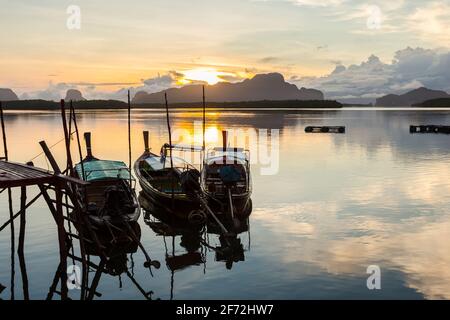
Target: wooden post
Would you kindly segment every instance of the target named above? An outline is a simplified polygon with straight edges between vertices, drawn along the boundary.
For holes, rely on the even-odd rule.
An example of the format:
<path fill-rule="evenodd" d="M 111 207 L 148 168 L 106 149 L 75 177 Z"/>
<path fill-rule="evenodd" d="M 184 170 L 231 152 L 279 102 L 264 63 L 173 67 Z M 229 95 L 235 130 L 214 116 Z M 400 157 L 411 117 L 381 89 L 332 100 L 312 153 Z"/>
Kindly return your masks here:
<path fill-rule="evenodd" d="M 66 243 L 67 235 L 64 226 L 64 222 L 62 200 L 63 195 L 61 189 L 59 185 L 58 185 L 55 192 L 56 196 L 56 219 L 58 231 L 59 251 L 60 255 L 61 271 L 61 299 L 66 300 L 68 296 L 67 279 L 67 252 Z"/>
<path fill-rule="evenodd" d="M 65 142 L 66 150 L 67 162 L 67 166 L 69 174 L 69 175 L 73 176 L 73 167 L 71 155 L 70 146 L 70 132 L 68 132 L 67 122 L 65 108 L 65 103 L 63 99 L 61 101 L 61 114 L 63 126 Z"/>
<path fill-rule="evenodd" d="M 56 288 L 60 278 L 61 270 L 61 264 L 59 264 L 56 271 L 51 285 L 49 289 L 49 291 L 47 295 L 46 300 L 52 300 L 54 292 L 56 291 Z"/>
<path fill-rule="evenodd" d="M 205 139 L 206 139 L 205 135 L 206 129 L 206 108 L 205 91 L 205 87 L 203 84 L 202 88 L 203 112 L 203 121 L 202 125 L 203 131 L 203 154 L 201 167 L 203 167 L 203 163 L 205 159 L 206 155 L 206 143 Z"/>
<path fill-rule="evenodd" d="M 28 280 L 25 260 L 24 251 L 25 236 L 26 226 L 26 197 L 27 199 L 26 191 L 26 187 L 22 185 L 21 189 L 20 210 L 21 211 L 20 218 L 20 225 L 19 236 L 18 249 L 17 254 L 18 252 L 19 261 L 21 272 L 22 279 L 23 295 L 24 300 L 29 300 Z"/>
<path fill-rule="evenodd" d="M 148 153 L 150 152 L 149 143 L 149 132 L 147 131 L 143 131 L 144 142 L 145 152 Z"/>
<path fill-rule="evenodd" d="M 129 179 L 130 187 L 132 187 L 132 177 L 131 173 L 132 163 L 132 154 L 131 135 L 131 107 L 130 94 L 130 90 L 128 90 L 128 134 L 129 160 Z"/>
<path fill-rule="evenodd" d="M 41 146 L 53 169 L 54 173 L 59 174 L 61 173 L 61 171 L 57 163 L 49 149 L 45 141 L 40 141 L 39 143 Z"/>
<path fill-rule="evenodd" d="M 73 121 L 75 129 L 77 141 L 78 151 L 79 153 L 80 163 L 82 171 L 82 179 L 85 180 L 85 174 L 83 160 L 81 144 L 80 140 L 79 133 L 76 116 L 75 110 L 71 100 L 70 109 L 73 119 Z"/>
<path fill-rule="evenodd" d="M 4 158 L 7 162 L 8 160 L 8 154 L 7 143 L 5 126 L 4 121 L 4 115 L 3 110 L 2 103 L 0 100 L 0 117 L 2 132 L 3 140 L 4 154 Z"/>
<path fill-rule="evenodd" d="M 169 115 L 169 109 L 167 96 L 167 92 L 165 92 L 165 99 L 166 115 L 167 125 L 169 137 L 169 144 L 170 156 L 171 174 L 173 170 L 173 163 L 172 148 L 172 144 L 171 129 Z M 171 205 L 172 203 L 172 210 L 174 206 L 174 180 L 172 177 L 172 184 L 171 182 L 172 188 L 172 194 L 171 198 L 172 200 Z"/>
<path fill-rule="evenodd" d="M 171 169 L 173 169 L 172 150 L 172 141 L 171 130 L 169 114 L 169 108 L 168 104 L 167 93 L 165 93 L 165 98 L 166 116 L 167 124 L 169 139 L 170 160 L 171 165 Z"/>
<path fill-rule="evenodd" d="M 102 257 L 99 264 L 98 268 L 92 281 L 91 286 L 89 290 L 89 294 L 88 295 L 87 300 L 93 300 L 95 293 L 97 288 L 103 271 L 106 263 L 106 259 Z"/>
<path fill-rule="evenodd" d="M 15 232 L 13 214 L 12 193 L 11 188 L 8 188 L 8 193 L 9 211 L 11 223 L 10 225 L 11 239 L 11 300 L 14 300 L 15 298 L 14 290 L 15 286 Z"/>

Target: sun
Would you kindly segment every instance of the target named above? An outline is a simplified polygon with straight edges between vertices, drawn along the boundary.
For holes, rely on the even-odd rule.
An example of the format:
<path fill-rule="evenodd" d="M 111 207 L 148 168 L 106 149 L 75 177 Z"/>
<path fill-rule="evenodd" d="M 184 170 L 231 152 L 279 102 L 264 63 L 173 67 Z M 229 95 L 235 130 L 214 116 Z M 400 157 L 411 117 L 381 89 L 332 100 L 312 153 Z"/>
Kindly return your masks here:
<path fill-rule="evenodd" d="M 222 72 L 220 72 L 214 69 L 201 68 L 203 69 L 196 69 L 188 70 L 184 72 L 184 77 L 183 82 L 189 83 L 195 81 L 202 81 L 208 83 L 209 85 L 213 85 L 218 83 L 219 82 L 224 81 L 221 77 L 221 76 L 228 75 L 228 73 Z"/>

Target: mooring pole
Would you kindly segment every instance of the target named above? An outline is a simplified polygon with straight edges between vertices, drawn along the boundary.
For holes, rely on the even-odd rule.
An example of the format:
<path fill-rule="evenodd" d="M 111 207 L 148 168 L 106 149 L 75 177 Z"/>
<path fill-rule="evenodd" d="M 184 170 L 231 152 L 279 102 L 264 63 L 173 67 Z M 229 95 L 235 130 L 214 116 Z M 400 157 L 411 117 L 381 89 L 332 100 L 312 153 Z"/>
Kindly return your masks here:
<path fill-rule="evenodd" d="M 202 162 L 201 167 L 203 167 L 203 163 L 205 159 L 206 155 L 206 144 L 205 140 L 206 124 L 206 108 L 205 91 L 205 87 L 203 84 L 202 88 L 202 92 L 203 110 L 203 121 L 202 125 L 203 131 L 203 151 Z"/>
<path fill-rule="evenodd" d="M 26 202 L 27 194 L 26 187 L 22 185 L 21 189 L 20 210 L 21 210 L 20 219 L 19 240 L 18 245 L 18 249 L 17 254 L 18 252 L 19 261 L 21 272 L 22 279 L 23 295 L 24 300 L 29 300 L 28 280 L 25 260 L 24 251 L 25 236 L 26 224 Z"/>
<path fill-rule="evenodd" d="M 165 92 L 165 99 L 166 115 L 167 125 L 169 137 L 169 144 L 170 156 L 171 174 L 173 174 L 173 166 L 172 147 L 172 141 L 171 130 L 169 114 L 169 109 L 167 96 L 167 92 Z M 171 198 L 172 200 L 171 205 L 172 203 L 172 210 L 174 206 L 174 179 L 170 179 L 172 180 L 171 186 L 172 184 L 172 194 Z"/>
<path fill-rule="evenodd" d="M 66 243 L 67 235 L 65 231 L 64 225 L 63 206 L 62 202 L 63 194 L 60 186 L 58 185 L 55 191 L 56 201 L 56 219 L 58 231 L 59 251 L 60 255 L 61 271 L 61 299 L 66 300 L 68 296 L 67 279 L 67 252 Z"/>
<path fill-rule="evenodd" d="M 172 141 L 171 130 L 169 114 L 169 108 L 168 104 L 167 93 L 165 93 L 165 98 L 166 116 L 167 124 L 169 139 L 170 160 L 171 165 L 171 169 L 173 169 L 172 150 Z"/>
<path fill-rule="evenodd" d="M 15 285 L 15 237 L 14 218 L 13 211 L 12 196 L 12 192 L 11 188 L 8 188 L 8 193 L 9 211 L 11 223 L 10 225 L 11 241 L 11 255 L 10 253 L 11 259 L 11 300 L 15 299 L 14 289 Z"/>
<path fill-rule="evenodd" d="M 65 142 L 66 149 L 67 163 L 67 164 L 69 175 L 73 176 L 73 167 L 71 155 L 70 146 L 70 132 L 68 132 L 67 122 L 65 108 L 65 103 L 63 99 L 61 101 L 61 114 L 63 126 Z"/>
<path fill-rule="evenodd" d="M 3 141 L 4 153 L 4 157 L 5 161 L 8 161 L 8 154 L 7 143 L 5 126 L 4 119 L 4 115 L 3 110 L 2 103 L 0 100 L 0 117 L 2 132 Z"/>
<path fill-rule="evenodd" d="M 11 188 L 8 188 L 8 192 L 9 212 L 11 224 L 10 226 L 11 236 L 11 300 L 14 300 L 15 297 L 14 292 L 15 264 L 14 254 L 15 248 L 15 239 L 14 220 L 14 216 L 12 200 L 12 192 Z M 8 156 L 7 141 L 5 125 L 4 120 L 4 116 L 2 103 L 0 100 L 0 119 L 2 132 L 4 152 L 4 160 L 8 162 Z"/>
<path fill-rule="evenodd" d="M 129 179 L 130 187 L 132 187 L 132 177 L 131 173 L 132 161 L 132 154 L 131 135 L 131 105 L 130 94 L 130 90 L 128 90 L 128 138 L 129 158 Z"/>
<path fill-rule="evenodd" d="M 40 141 L 39 143 L 41 146 L 46 156 L 50 163 L 55 174 L 60 174 L 61 172 L 61 171 L 57 163 L 47 145 L 45 141 Z"/>
<path fill-rule="evenodd" d="M 76 116 L 75 110 L 71 101 L 70 105 L 70 109 L 73 119 L 73 121 L 75 129 L 77 141 L 78 150 L 82 172 L 82 177 L 84 181 L 85 179 L 85 174 L 83 160 L 81 144 L 79 133 Z"/>

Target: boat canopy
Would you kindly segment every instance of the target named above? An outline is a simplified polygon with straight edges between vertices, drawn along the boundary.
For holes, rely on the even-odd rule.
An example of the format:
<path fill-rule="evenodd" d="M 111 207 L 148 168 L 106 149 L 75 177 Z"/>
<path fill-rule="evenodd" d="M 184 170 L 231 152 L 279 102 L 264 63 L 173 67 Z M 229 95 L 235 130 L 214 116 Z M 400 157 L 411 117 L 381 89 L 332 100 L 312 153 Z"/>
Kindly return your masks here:
<path fill-rule="evenodd" d="M 210 157 L 205 160 L 206 165 L 219 165 L 226 164 L 239 164 L 244 166 L 248 165 L 247 161 L 245 157 L 240 157 L 235 155 L 231 156 L 229 155 L 225 155 L 225 159 L 224 161 L 224 156 L 219 156 L 215 155 L 214 157 Z"/>
<path fill-rule="evenodd" d="M 149 165 L 152 170 L 157 171 L 158 171 L 171 168 L 171 165 L 170 156 L 164 157 L 157 156 L 153 156 L 145 159 L 145 162 Z M 174 168 L 183 168 L 190 167 L 190 165 L 184 160 L 180 158 L 176 157 L 172 157 L 173 163 Z"/>
<path fill-rule="evenodd" d="M 103 160 L 92 160 L 83 162 L 84 172 L 84 180 L 89 182 L 94 181 L 113 179 L 117 179 L 130 180 L 130 174 L 129 169 L 125 163 L 121 161 Z M 81 164 L 77 164 L 75 168 L 79 176 L 82 177 L 83 175 L 83 169 Z"/>
<path fill-rule="evenodd" d="M 211 150 L 210 149 L 206 157 L 205 162 L 209 164 L 210 163 L 215 161 L 219 158 L 221 158 L 226 157 L 227 159 L 242 161 L 242 162 L 249 161 L 249 152 L 241 148 L 230 148 L 223 151 L 223 148 L 215 148 Z"/>
<path fill-rule="evenodd" d="M 203 151 L 203 147 L 201 146 L 189 145 L 177 144 L 173 144 L 172 147 L 173 150 L 186 151 L 199 152 Z M 163 145 L 163 148 L 168 149 L 170 149 L 170 144 L 167 143 Z"/>

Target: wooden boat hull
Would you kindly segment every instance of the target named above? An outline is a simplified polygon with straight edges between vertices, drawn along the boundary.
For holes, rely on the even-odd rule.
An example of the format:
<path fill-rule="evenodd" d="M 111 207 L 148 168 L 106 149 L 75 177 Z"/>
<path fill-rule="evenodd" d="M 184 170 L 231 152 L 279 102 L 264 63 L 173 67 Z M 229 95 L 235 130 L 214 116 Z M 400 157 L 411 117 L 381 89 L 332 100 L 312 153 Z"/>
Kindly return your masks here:
<path fill-rule="evenodd" d="M 81 198 L 86 200 L 85 207 L 89 221 L 95 225 L 102 227 L 111 224 L 115 225 L 132 222 L 136 222 L 140 218 L 141 208 L 135 190 L 131 188 L 131 184 L 126 180 L 122 178 L 114 178 L 109 177 L 102 179 L 89 180 L 83 178 L 84 174 L 77 170 L 77 165 L 74 170 L 76 177 L 82 180 L 86 180 L 90 183 L 84 187 L 77 186 L 77 192 Z M 91 163 L 96 161 L 98 162 L 105 161 L 91 157 L 82 161 L 86 168 Z M 101 172 L 101 170 L 93 171 L 90 172 Z M 113 191 L 113 196 L 110 195 Z"/>
<path fill-rule="evenodd" d="M 161 197 L 159 194 L 155 194 L 152 190 L 146 190 L 142 187 L 142 191 L 139 197 L 139 201 L 143 209 L 150 212 L 161 212 L 163 211 L 179 219 L 188 219 L 189 214 L 193 211 L 198 210 L 200 206 L 199 202 L 192 199 L 185 199 L 175 198 L 173 199 L 165 197 Z"/>
<path fill-rule="evenodd" d="M 250 216 L 252 209 L 252 202 L 251 198 L 249 194 L 243 195 L 233 195 L 232 199 L 233 201 L 233 209 L 234 215 L 240 219 Z M 208 205 L 213 211 L 218 213 L 218 215 L 228 215 L 229 210 L 228 205 L 228 197 L 221 197 L 213 196 L 207 192 L 205 192 L 207 197 Z"/>
<path fill-rule="evenodd" d="M 132 196 L 133 204 L 135 208 L 131 213 L 125 214 L 118 216 L 111 216 L 107 214 L 102 216 L 97 215 L 94 213 L 88 211 L 87 216 L 90 222 L 100 227 L 104 227 L 108 224 L 118 225 L 120 224 L 134 222 L 138 221 L 141 213 L 141 208 L 138 199 L 134 190 L 130 190 Z M 82 194 L 85 192 L 84 189 L 77 190 L 80 194 Z"/>
<path fill-rule="evenodd" d="M 152 153 L 144 153 L 135 163 L 134 168 L 135 174 L 138 180 L 142 190 L 139 200 L 143 208 L 148 211 L 152 210 L 155 208 L 166 210 L 179 218 L 187 219 L 191 212 L 200 208 L 199 200 L 194 197 L 189 196 L 183 193 L 174 193 L 162 192 L 152 185 L 150 181 L 144 177 L 141 171 L 140 163 L 149 157 L 158 157 Z"/>

